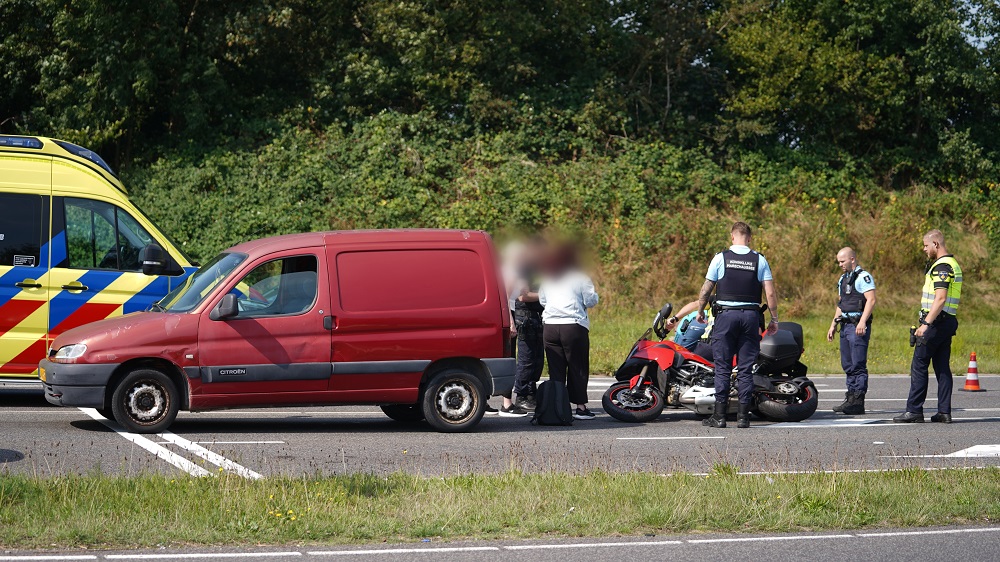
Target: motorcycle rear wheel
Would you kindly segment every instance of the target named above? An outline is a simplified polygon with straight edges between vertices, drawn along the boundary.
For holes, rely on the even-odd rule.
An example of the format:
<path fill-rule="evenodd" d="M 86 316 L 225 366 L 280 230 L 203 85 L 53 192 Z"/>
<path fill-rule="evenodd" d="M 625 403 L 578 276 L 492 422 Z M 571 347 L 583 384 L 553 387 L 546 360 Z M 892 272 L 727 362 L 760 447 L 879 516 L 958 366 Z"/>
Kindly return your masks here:
<path fill-rule="evenodd" d="M 766 398 L 757 403 L 757 412 L 764 419 L 777 422 L 798 422 L 809 418 L 816 411 L 818 404 L 818 392 L 812 385 L 804 385 L 797 396 L 797 401 L 787 403 Z"/>
<path fill-rule="evenodd" d="M 657 389 L 649 386 L 640 398 L 631 396 L 630 384 L 627 380 L 612 385 L 602 396 L 602 407 L 611 416 L 623 422 L 636 423 L 643 423 L 652 421 L 659 417 L 665 405 L 662 393 Z"/>

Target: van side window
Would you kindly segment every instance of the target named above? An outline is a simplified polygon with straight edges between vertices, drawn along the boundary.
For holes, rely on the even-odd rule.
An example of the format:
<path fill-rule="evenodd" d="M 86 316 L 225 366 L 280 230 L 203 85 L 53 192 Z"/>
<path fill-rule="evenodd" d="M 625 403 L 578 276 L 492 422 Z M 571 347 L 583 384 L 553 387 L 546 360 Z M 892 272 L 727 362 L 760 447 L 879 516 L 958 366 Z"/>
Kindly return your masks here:
<path fill-rule="evenodd" d="M 240 312 L 239 317 L 255 317 L 276 315 L 301 314 L 311 309 L 316 299 L 317 291 L 317 257 L 310 255 L 283 258 L 267 262 L 256 267 L 241 280 L 232 291 L 237 297 Z"/>
<path fill-rule="evenodd" d="M 41 241 L 43 234 L 43 196 L 36 195 L 0 193 L 0 266 L 17 266 L 38 267 L 42 266 Z"/>
<path fill-rule="evenodd" d="M 126 212 L 111 204 L 94 200 L 71 198 L 64 198 L 65 228 L 69 263 L 67 267 L 83 269 L 108 269 L 126 271 L 140 271 L 139 256 L 141 249 L 153 240 L 146 230 L 132 217 Z"/>

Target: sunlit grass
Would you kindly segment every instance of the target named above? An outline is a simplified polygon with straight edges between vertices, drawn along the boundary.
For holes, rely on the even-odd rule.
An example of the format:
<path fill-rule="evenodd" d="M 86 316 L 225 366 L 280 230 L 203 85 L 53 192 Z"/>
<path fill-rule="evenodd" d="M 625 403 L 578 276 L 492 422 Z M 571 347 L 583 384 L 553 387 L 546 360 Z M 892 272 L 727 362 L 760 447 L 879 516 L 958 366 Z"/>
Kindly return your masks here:
<path fill-rule="evenodd" d="M 128 547 L 162 545 L 329 543 L 474 538 L 635 535 L 701 531 L 772 531 L 842 529 L 877 526 L 910 526 L 985 523 L 1000 518 L 1000 470 L 995 468 L 928 472 L 914 469 L 894 472 L 739 476 L 734 467 L 720 466 L 707 477 L 642 473 L 512 473 L 429 478 L 403 474 L 384 476 L 365 474 L 327 477 L 249 481 L 230 475 L 203 479 L 149 475 L 137 477 L 75 476 L 46 479 L 22 476 L 0 476 L 0 548 Z"/>

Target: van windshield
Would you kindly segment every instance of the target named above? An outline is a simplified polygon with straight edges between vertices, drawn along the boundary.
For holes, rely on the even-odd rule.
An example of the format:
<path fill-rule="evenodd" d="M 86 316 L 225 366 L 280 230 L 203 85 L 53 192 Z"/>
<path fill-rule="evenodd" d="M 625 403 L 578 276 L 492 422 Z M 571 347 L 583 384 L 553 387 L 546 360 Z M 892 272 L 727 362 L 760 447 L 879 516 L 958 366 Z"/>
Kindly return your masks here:
<path fill-rule="evenodd" d="M 247 254 L 235 253 L 224 253 L 217 256 L 186 279 L 184 283 L 164 297 L 159 303 L 158 309 L 170 312 L 187 312 L 195 308 L 241 263 L 247 258 Z"/>

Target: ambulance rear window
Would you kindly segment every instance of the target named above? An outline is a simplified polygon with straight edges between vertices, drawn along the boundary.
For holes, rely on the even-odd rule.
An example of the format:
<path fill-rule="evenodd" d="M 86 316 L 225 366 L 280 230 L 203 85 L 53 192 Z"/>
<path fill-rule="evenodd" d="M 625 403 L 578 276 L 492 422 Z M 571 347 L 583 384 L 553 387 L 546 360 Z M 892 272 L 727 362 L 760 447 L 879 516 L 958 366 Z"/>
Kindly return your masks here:
<path fill-rule="evenodd" d="M 89 160 L 102 168 L 113 176 L 118 177 L 115 173 L 105 161 L 96 153 L 90 150 L 68 142 L 57 140 L 53 141 L 67 151 L 76 156 Z"/>

